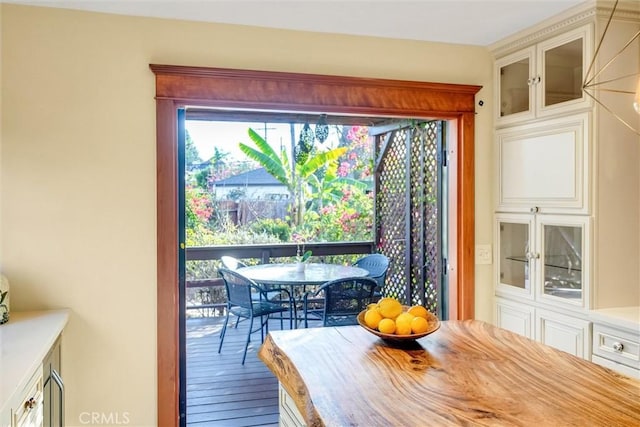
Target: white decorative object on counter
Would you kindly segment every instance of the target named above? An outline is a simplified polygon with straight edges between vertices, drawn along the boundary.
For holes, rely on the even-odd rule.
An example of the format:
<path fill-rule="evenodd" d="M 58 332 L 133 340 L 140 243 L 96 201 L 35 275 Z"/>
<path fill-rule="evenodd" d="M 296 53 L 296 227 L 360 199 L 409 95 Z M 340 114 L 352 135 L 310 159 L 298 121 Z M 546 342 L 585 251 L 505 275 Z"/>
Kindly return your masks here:
<path fill-rule="evenodd" d="M 9 321 L 10 308 L 9 280 L 5 276 L 0 274 L 0 325 Z"/>

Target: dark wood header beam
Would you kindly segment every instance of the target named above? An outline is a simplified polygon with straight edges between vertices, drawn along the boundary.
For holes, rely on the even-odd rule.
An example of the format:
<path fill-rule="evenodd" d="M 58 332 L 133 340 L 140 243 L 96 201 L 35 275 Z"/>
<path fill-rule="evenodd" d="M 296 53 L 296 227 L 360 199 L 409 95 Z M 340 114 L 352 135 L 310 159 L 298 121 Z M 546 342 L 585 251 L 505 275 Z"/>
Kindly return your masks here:
<path fill-rule="evenodd" d="M 453 117 L 462 112 L 474 112 L 474 94 L 481 88 L 477 86 L 348 77 L 338 77 L 309 74 L 302 74 L 192 67 L 176 67 L 161 65 L 150 65 L 151 69 L 156 73 L 156 99 L 171 99 L 184 105 L 212 106 L 233 109 L 253 109 L 291 111 L 323 112 L 402 117 Z"/>

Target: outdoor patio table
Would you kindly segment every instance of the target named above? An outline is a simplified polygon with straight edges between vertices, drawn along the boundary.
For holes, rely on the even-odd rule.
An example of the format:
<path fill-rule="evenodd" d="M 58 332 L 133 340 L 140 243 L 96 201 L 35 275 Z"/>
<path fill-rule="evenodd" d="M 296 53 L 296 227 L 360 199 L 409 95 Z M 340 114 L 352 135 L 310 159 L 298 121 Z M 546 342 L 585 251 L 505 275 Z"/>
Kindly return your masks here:
<path fill-rule="evenodd" d="M 319 263 L 306 263 L 304 271 L 297 271 L 297 265 L 294 263 L 285 263 L 281 264 L 263 264 L 247 267 L 238 268 L 238 272 L 260 284 L 265 285 L 297 286 L 320 285 L 332 280 L 350 277 L 363 277 L 368 275 L 368 271 L 358 267 L 337 264 Z"/>
<path fill-rule="evenodd" d="M 304 294 L 307 290 L 307 287 L 321 285 L 329 281 L 343 278 L 354 277 L 365 277 L 370 273 L 366 270 L 358 267 L 337 264 L 321 263 L 306 263 L 304 271 L 298 271 L 296 263 L 283 263 L 279 264 L 263 264 L 240 268 L 236 270 L 245 276 L 266 287 L 272 286 L 289 287 L 292 296 L 300 303 Z"/>

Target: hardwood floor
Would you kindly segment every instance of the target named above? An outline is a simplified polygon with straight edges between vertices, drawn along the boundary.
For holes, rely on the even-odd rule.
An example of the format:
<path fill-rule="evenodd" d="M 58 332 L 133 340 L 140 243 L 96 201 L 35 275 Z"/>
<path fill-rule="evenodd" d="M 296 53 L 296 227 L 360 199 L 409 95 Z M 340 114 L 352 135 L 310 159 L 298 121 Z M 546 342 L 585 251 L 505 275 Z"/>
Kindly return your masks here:
<path fill-rule="evenodd" d="M 241 364 L 248 322 L 240 322 L 238 329 L 228 327 L 221 353 L 218 354 L 219 337 L 224 317 L 206 317 L 204 318 L 187 319 L 186 329 L 187 377 L 187 425 L 193 427 L 216 426 L 233 427 L 256 426 L 278 426 L 278 381 L 268 368 L 255 355 L 261 344 L 259 332 L 252 334 L 245 364 Z M 280 320 L 272 319 L 269 326 L 270 330 L 280 330 Z"/>

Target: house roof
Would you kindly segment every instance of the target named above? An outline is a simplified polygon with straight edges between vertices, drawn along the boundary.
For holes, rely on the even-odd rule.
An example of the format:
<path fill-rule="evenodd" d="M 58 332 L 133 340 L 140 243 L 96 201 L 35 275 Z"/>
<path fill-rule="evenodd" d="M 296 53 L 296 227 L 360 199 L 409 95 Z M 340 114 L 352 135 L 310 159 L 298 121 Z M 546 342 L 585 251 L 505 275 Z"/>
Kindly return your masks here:
<path fill-rule="evenodd" d="M 215 182 L 214 186 L 263 186 L 267 185 L 272 186 L 285 186 L 270 174 L 263 168 L 259 168 L 257 169 L 245 172 Z"/>

